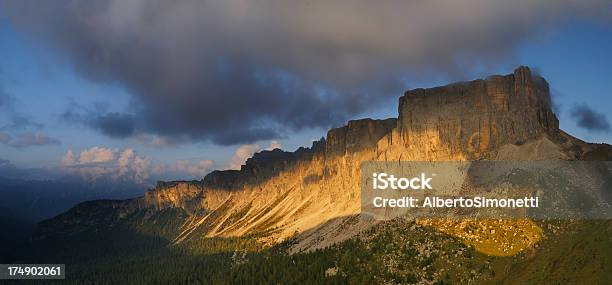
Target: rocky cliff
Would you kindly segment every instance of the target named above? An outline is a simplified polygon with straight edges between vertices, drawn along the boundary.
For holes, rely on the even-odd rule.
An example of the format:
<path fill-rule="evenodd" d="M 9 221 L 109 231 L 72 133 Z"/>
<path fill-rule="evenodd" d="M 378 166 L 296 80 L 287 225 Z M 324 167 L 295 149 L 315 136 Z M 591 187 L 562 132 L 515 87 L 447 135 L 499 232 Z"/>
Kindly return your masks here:
<path fill-rule="evenodd" d="M 350 237 L 376 223 L 360 218 L 359 166 L 364 161 L 515 159 L 541 160 L 546 159 L 563 159 L 570 160 L 610 156 L 610 146 L 588 144 L 574 138 L 559 130 L 559 122 L 552 111 L 548 84 L 543 78 L 536 76 L 526 67 L 520 67 L 511 74 L 433 88 L 409 90 L 399 100 L 399 117 L 385 120 L 368 119 L 351 121 L 343 127 L 330 130 L 325 139 L 316 142 L 309 148 L 301 148 L 294 152 L 286 152 L 279 149 L 257 153 L 239 170 L 212 172 L 201 181 L 160 183 L 142 198 L 124 202 L 124 216 L 131 211 L 142 211 L 150 214 L 168 209 L 179 209 L 187 213 L 182 223 L 180 234 L 173 237 L 174 244 L 205 237 L 225 237 L 258 234 L 264 242 L 275 243 L 290 238 L 295 238 L 294 251 L 318 248 Z M 520 225 L 531 227 L 529 223 L 522 222 L 509 227 Z M 532 240 L 537 237 L 529 237 L 524 240 Z"/>
<path fill-rule="evenodd" d="M 435 147 L 450 154 L 465 153 L 471 158 L 476 158 L 481 154 L 509 143 L 514 144 L 524 142 L 543 133 L 554 134 L 558 131 L 559 123 L 552 111 L 548 85 L 543 78 L 532 75 L 527 67 L 519 67 L 513 74 L 504 76 L 492 76 L 486 79 L 454 84 L 442 87 L 426 89 L 409 90 L 399 101 L 399 121 L 398 130 L 405 146 L 427 143 L 418 139 L 433 139 L 440 144 Z"/>

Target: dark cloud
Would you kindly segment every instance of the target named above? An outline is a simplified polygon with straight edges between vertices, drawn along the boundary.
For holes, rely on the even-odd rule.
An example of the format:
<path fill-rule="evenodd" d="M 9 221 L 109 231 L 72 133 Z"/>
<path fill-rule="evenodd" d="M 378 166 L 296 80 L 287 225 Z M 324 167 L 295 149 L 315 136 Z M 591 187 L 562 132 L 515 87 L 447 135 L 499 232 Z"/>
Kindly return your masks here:
<path fill-rule="evenodd" d="M 114 112 L 112 112 L 92 118 L 89 123 L 93 128 L 97 129 L 106 135 L 112 138 L 124 138 L 133 136 L 135 131 L 135 118 L 131 115 Z"/>
<path fill-rule="evenodd" d="M 40 133 L 22 133 L 12 136 L 6 133 L 0 133 L 0 143 L 13 147 L 18 148 L 23 148 L 33 146 L 40 146 L 58 144 L 61 142 L 54 138 L 52 138 Z"/>
<path fill-rule="evenodd" d="M 549 29 L 560 21 L 607 12 L 607 1 L 498 1 L 480 0 L 439 2 L 435 1 L 396 1 L 384 4 L 366 0 L 329 1 L 325 0 L 301 1 L 270 0 L 266 1 L 226 0 L 222 1 L 108 0 L 74 1 L 67 0 L 47 1 L 21 0 L 8 3 L 6 10 L 16 26 L 69 55 L 78 71 L 89 79 L 100 82 L 123 84 L 135 97 L 136 107 L 125 114 L 99 114 L 97 119 L 86 118 L 89 125 L 108 135 L 116 137 L 134 135 L 186 136 L 193 140 L 210 140 L 222 144 L 245 142 L 282 135 L 286 129 L 298 130 L 313 127 L 326 127 L 343 122 L 350 116 L 364 111 L 391 96 L 399 96 L 405 90 L 401 79 L 431 72 L 453 73 L 471 66 L 491 66 L 506 62 L 518 44 Z"/>
<path fill-rule="evenodd" d="M 605 115 L 597 112 L 586 105 L 576 105 L 571 111 L 571 116 L 576 120 L 576 124 L 580 127 L 585 129 L 589 131 L 608 132 L 612 129 Z"/>
<path fill-rule="evenodd" d="M 135 135 L 136 123 L 135 115 L 116 112 L 107 112 L 108 106 L 105 104 L 99 102 L 93 103 L 91 107 L 82 105 L 73 100 L 71 100 L 67 109 L 60 116 L 61 119 L 70 122 L 80 123 L 90 127 L 112 138 L 127 138 Z"/>
<path fill-rule="evenodd" d="M 233 129 L 228 129 L 222 132 L 217 133 L 212 137 L 212 141 L 217 144 L 224 145 L 232 145 L 241 143 L 246 141 L 251 142 L 262 140 L 268 140 L 276 138 L 283 136 L 276 131 L 272 129 L 268 128 L 252 129 L 235 128 Z"/>

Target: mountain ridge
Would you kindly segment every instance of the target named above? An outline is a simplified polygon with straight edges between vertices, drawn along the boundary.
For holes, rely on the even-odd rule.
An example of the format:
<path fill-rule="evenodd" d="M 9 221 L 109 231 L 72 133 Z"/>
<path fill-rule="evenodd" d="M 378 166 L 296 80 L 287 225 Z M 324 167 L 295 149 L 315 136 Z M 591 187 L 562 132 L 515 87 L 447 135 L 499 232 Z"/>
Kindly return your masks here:
<path fill-rule="evenodd" d="M 399 100 L 398 117 L 382 120 L 363 119 L 349 121 L 348 125 L 328 131 L 326 138 L 314 142 L 311 147 L 288 152 L 277 149 L 254 154 L 239 170 L 214 171 L 199 181 L 160 182 L 142 197 L 130 200 L 109 202 L 114 212 L 100 220 L 106 222 L 128 218 L 142 212 L 144 220 L 169 209 L 176 209 L 183 212 L 176 235 L 169 237 L 175 245 L 207 237 L 235 237 L 255 235 L 265 244 L 276 244 L 289 239 L 295 240 L 290 251 L 295 252 L 312 250 L 340 242 L 358 234 L 378 222 L 360 218 L 359 167 L 362 162 L 374 160 L 393 161 L 420 161 L 506 160 L 510 159 L 539 160 L 555 159 L 568 160 L 595 159 L 609 157 L 612 149 L 609 145 L 598 145 L 582 142 L 559 129 L 559 122 L 552 110 L 548 84 L 543 78 L 532 74 L 528 67 L 519 67 L 511 74 L 451 84 L 445 86 L 407 91 Z M 35 235 L 39 239 L 67 231 L 62 229 L 84 225 L 82 221 L 75 222 L 74 209 L 58 217 L 41 223 Z M 530 224 L 507 224 L 508 227 L 531 227 Z M 524 247 L 506 253 L 500 250 L 497 254 L 514 254 Z M 535 235 L 525 246 L 529 246 L 538 241 Z M 95 221 L 84 227 L 97 226 Z"/>

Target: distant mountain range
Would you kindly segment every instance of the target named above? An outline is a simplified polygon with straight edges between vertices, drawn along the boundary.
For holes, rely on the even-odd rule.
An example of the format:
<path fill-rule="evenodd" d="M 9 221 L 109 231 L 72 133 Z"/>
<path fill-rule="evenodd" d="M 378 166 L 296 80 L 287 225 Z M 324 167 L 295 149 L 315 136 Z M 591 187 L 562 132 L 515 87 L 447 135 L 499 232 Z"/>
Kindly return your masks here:
<path fill-rule="evenodd" d="M 53 217 L 69 209 L 80 202 L 98 199 L 123 199 L 135 197 L 142 195 L 144 185 L 136 184 L 129 181 L 112 181 L 108 180 L 86 181 L 77 176 L 66 176 L 59 178 L 50 178 L 46 180 L 41 180 L 14 178 L 0 178 L 0 224 L 18 226 L 13 230 L 7 230 L 0 233 L 0 238 L 22 237 L 29 234 L 29 230 L 39 221 Z"/>

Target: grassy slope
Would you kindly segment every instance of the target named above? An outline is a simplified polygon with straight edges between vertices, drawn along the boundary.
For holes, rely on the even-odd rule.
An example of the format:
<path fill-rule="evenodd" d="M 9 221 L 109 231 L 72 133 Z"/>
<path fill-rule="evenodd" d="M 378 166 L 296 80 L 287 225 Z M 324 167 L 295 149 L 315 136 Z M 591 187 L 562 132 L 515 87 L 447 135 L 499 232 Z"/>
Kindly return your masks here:
<path fill-rule="evenodd" d="M 592 221 L 584 223 L 579 223 L 572 226 L 564 233 L 557 235 L 542 242 L 537 252 L 523 253 L 522 261 L 512 265 L 507 274 L 501 281 L 507 284 L 610 284 L 612 280 L 612 221 Z"/>

